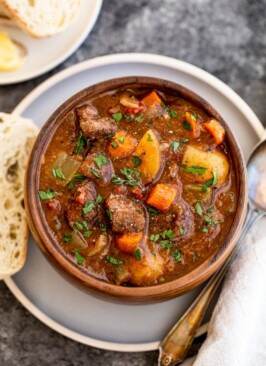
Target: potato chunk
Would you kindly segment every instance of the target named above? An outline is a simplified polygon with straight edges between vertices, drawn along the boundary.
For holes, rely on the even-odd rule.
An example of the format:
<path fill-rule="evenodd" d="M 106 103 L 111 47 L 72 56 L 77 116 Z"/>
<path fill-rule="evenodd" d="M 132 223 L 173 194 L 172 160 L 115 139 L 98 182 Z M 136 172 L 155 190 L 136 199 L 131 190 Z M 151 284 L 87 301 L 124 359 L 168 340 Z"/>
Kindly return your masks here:
<path fill-rule="evenodd" d="M 216 172 L 218 180 L 217 184 L 220 185 L 224 184 L 228 178 L 229 170 L 229 163 L 227 157 L 222 152 L 218 151 L 204 151 L 195 146 L 188 145 L 183 157 L 182 165 L 187 167 L 180 170 L 185 174 L 192 177 L 193 182 L 203 183 L 213 178 L 213 172 Z M 191 172 L 185 172 L 188 167 L 195 167 L 195 171 L 197 172 L 197 168 L 206 168 L 206 171 L 203 172 L 203 174 L 199 174 Z"/>
<path fill-rule="evenodd" d="M 141 163 L 138 168 L 141 174 L 141 178 L 144 185 L 150 183 L 156 179 L 159 173 L 162 166 L 163 161 L 160 148 L 160 144 L 158 139 L 156 135 L 156 131 L 149 129 L 143 136 L 138 145 L 134 155 L 139 157 L 141 159 Z"/>

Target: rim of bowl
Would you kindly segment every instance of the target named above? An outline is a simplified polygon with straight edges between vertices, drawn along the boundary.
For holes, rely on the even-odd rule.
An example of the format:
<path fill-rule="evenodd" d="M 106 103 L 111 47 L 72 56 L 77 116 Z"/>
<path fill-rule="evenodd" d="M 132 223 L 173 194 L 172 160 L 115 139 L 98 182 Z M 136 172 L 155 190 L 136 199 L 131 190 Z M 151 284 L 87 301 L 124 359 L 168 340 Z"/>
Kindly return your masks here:
<path fill-rule="evenodd" d="M 140 76 L 131 76 L 112 79 L 95 84 L 84 89 L 75 94 L 58 107 L 56 111 L 52 114 L 42 128 L 33 147 L 30 157 L 26 174 L 25 185 L 25 204 L 30 228 L 37 243 L 42 251 L 61 273 L 70 277 L 78 284 L 97 293 L 101 293 L 116 298 L 122 298 L 131 302 L 145 302 L 158 301 L 178 296 L 193 289 L 209 278 L 223 263 L 229 255 L 235 245 L 245 218 L 248 200 L 247 189 L 247 175 L 245 161 L 239 145 L 230 128 L 219 113 L 204 99 L 189 89 L 179 84 L 159 78 Z M 226 130 L 226 138 L 230 153 L 231 160 L 235 169 L 238 198 L 234 220 L 222 243 L 215 254 L 208 258 L 201 264 L 188 273 L 172 281 L 150 286 L 140 287 L 128 287 L 112 284 L 96 278 L 80 266 L 76 264 L 68 257 L 52 235 L 44 216 L 38 194 L 41 162 L 47 148 L 55 132 L 66 114 L 85 101 L 103 93 L 122 87 L 129 88 L 135 87 L 152 88 L 176 94 L 188 100 L 202 109 L 210 116 L 219 120 Z"/>

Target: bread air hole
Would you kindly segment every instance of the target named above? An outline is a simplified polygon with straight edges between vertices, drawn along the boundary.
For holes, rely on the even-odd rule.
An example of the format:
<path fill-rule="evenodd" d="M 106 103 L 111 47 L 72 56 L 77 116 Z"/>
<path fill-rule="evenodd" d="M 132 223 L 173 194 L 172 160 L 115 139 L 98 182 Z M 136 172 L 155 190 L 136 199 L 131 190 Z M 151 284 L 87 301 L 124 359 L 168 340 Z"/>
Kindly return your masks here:
<path fill-rule="evenodd" d="M 15 253 L 14 257 L 17 258 L 19 257 L 20 253 L 20 251 L 19 251 L 15 252 Z"/>
<path fill-rule="evenodd" d="M 9 166 L 7 170 L 6 177 L 6 178 L 8 182 L 13 182 L 17 176 L 18 170 L 18 163 L 16 160 L 16 162 Z"/>
<path fill-rule="evenodd" d="M 13 207 L 13 203 L 10 199 L 6 199 L 4 203 L 4 205 L 5 209 L 9 210 L 10 209 Z"/>

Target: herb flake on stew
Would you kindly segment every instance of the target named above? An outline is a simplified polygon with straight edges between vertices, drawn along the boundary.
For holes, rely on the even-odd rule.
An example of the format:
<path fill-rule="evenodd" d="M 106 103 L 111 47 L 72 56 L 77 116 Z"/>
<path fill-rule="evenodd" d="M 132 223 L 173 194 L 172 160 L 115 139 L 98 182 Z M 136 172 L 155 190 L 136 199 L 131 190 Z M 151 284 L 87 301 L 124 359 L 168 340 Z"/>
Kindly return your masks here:
<path fill-rule="evenodd" d="M 192 131 L 192 127 L 190 123 L 186 121 L 183 122 L 183 127 L 187 130 Z"/>
<path fill-rule="evenodd" d="M 197 201 L 196 205 L 195 206 L 196 211 L 200 217 L 201 216 L 202 216 L 203 211 L 201 206 L 199 202 Z"/>
<path fill-rule="evenodd" d="M 176 250 L 176 251 L 171 254 L 171 255 L 177 262 L 182 263 L 182 255 L 180 251 L 178 250 Z"/>
<path fill-rule="evenodd" d="M 183 171 L 187 173 L 190 173 L 195 174 L 200 176 L 204 174 L 208 169 L 208 168 L 197 166 L 187 166 L 186 164 L 182 164 Z"/>
<path fill-rule="evenodd" d="M 91 168 L 90 169 L 91 173 L 97 178 L 99 178 L 97 179 L 101 178 L 101 176 L 95 169 Z"/>
<path fill-rule="evenodd" d="M 122 120 L 123 116 L 121 112 L 113 114 L 112 113 L 112 118 L 118 123 Z"/>
<path fill-rule="evenodd" d="M 106 259 L 107 262 L 115 265 L 120 265 L 124 264 L 124 261 L 122 260 L 120 260 L 111 256 L 107 256 Z"/>
<path fill-rule="evenodd" d="M 83 224 L 77 221 L 75 221 L 74 224 L 77 228 L 77 229 L 82 230 L 84 229 Z"/>
<path fill-rule="evenodd" d="M 135 121 L 140 122 L 143 120 L 143 113 L 140 114 L 135 117 Z"/>
<path fill-rule="evenodd" d="M 119 137 L 118 140 L 121 144 L 124 144 L 125 138 L 125 136 L 121 136 L 123 137 Z"/>
<path fill-rule="evenodd" d="M 164 230 L 159 234 L 161 235 L 163 239 L 167 238 L 172 239 L 170 238 L 174 238 L 175 235 L 173 231 L 174 230 L 168 229 Z"/>
<path fill-rule="evenodd" d="M 55 178 L 59 178 L 65 180 L 66 178 L 61 169 L 62 168 L 53 168 L 52 171 L 52 173 Z"/>
<path fill-rule="evenodd" d="M 112 141 L 111 144 L 111 145 L 115 150 L 118 146 L 118 145 L 116 141 Z"/>
<path fill-rule="evenodd" d="M 136 168 L 142 163 L 142 159 L 137 156 L 133 156 L 132 159 L 134 168 Z"/>
<path fill-rule="evenodd" d="M 75 185 L 74 184 L 73 182 L 70 182 L 68 185 L 69 190 L 73 190 Z"/>
<path fill-rule="evenodd" d="M 98 203 L 98 204 L 102 202 L 103 199 L 101 195 L 99 193 L 96 198 L 96 203 Z"/>
<path fill-rule="evenodd" d="M 77 143 L 76 149 L 76 153 L 79 154 L 83 152 L 84 148 L 89 146 L 89 142 L 87 138 L 84 136 L 83 136 L 82 132 L 80 132 L 79 137 Z"/>
<path fill-rule="evenodd" d="M 106 212 L 107 216 L 111 219 L 109 220 L 112 220 L 112 212 L 111 211 L 107 209 Z"/>
<path fill-rule="evenodd" d="M 171 145 L 172 151 L 175 153 L 179 150 L 180 144 L 178 141 L 173 141 Z"/>
<path fill-rule="evenodd" d="M 120 185 L 124 184 L 130 186 L 134 186 L 138 184 L 140 180 L 140 172 L 137 171 L 133 169 L 127 168 L 122 168 L 124 169 L 120 169 L 121 174 L 125 176 L 126 179 L 124 179 L 114 174 L 113 173 L 112 179 L 112 183 L 116 185 Z"/>
<path fill-rule="evenodd" d="M 102 165 L 104 165 L 108 163 L 108 160 L 104 155 L 100 154 L 95 158 L 94 157 L 94 161 L 99 169 L 103 168 L 102 167 Z"/>
<path fill-rule="evenodd" d="M 173 243 L 169 240 L 165 239 L 167 240 L 164 240 L 160 241 L 160 246 L 164 249 L 171 249 L 173 247 Z"/>
<path fill-rule="evenodd" d="M 149 132 L 148 134 L 147 142 L 148 140 L 148 142 L 152 142 L 153 140 Z"/>
<path fill-rule="evenodd" d="M 216 171 L 213 171 L 213 178 L 212 178 L 204 183 L 202 185 L 202 192 L 205 193 L 207 192 L 207 188 L 210 187 L 211 187 L 217 184 L 218 180 L 218 176 Z"/>
<path fill-rule="evenodd" d="M 88 200 L 85 205 L 82 209 L 83 213 L 86 214 L 87 214 L 92 211 L 95 207 L 95 205 L 93 201 L 92 200 Z"/>
<path fill-rule="evenodd" d="M 70 234 L 66 234 L 65 236 L 64 234 L 63 241 L 63 242 L 67 243 L 68 242 L 72 239 L 72 235 Z"/>
<path fill-rule="evenodd" d="M 38 193 L 41 200 L 49 200 L 57 196 L 58 194 L 57 192 L 51 189 L 52 190 L 40 191 Z"/>
<path fill-rule="evenodd" d="M 133 254 L 136 259 L 136 260 L 141 261 L 142 259 L 141 253 L 140 249 L 138 249 L 134 251 Z"/>
<path fill-rule="evenodd" d="M 190 118 L 194 121 L 196 122 L 197 118 L 197 115 L 192 113 L 190 113 Z"/>
<path fill-rule="evenodd" d="M 157 242 L 159 240 L 160 236 L 160 234 L 151 234 L 150 236 L 150 240 L 154 242 Z"/>
<path fill-rule="evenodd" d="M 77 260 L 78 265 L 79 264 L 82 264 L 85 260 L 85 258 L 79 253 L 78 249 L 74 249 L 74 253 Z"/>
<path fill-rule="evenodd" d="M 171 118 L 178 118 L 178 114 L 176 112 L 169 108 L 168 111 L 169 114 Z"/>
<path fill-rule="evenodd" d="M 208 233 L 208 228 L 207 227 L 203 227 L 201 231 L 204 233 Z"/>
<path fill-rule="evenodd" d="M 154 122 L 155 121 L 151 120 L 148 122 L 148 126 L 152 126 Z"/>
<path fill-rule="evenodd" d="M 74 179 L 75 182 L 83 182 L 87 181 L 87 178 L 83 175 L 79 174 L 75 174 L 73 179 Z"/>
<path fill-rule="evenodd" d="M 88 230 L 84 232 L 83 235 L 86 239 L 87 238 L 91 236 L 92 232 L 91 230 Z"/>
<path fill-rule="evenodd" d="M 184 228 L 183 227 L 179 227 L 179 231 L 180 235 L 183 235 L 184 233 Z"/>
<path fill-rule="evenodd" d="M 151 216 L 156 217 L 158 216 L 158 210 L 152 207 L 148 207 L 148 212 L 149 212 Z"/>

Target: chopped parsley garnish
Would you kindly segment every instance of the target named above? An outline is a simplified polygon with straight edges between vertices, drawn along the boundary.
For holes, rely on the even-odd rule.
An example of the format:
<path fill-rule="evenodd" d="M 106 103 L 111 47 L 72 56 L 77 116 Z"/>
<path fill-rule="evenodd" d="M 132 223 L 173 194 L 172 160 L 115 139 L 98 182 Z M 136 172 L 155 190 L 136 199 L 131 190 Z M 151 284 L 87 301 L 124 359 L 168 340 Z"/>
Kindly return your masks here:
<path fill-rule="evenodd" d="M 85 258 L 79 253 L 78 249 L 74 249 L 74 253 L 77 260 L 78 265 L 79 264 L 82 264 L 84 262 Z"/>
<path fill-rule="evenodd" d="M 171 249 L 173 247 L 173 243 L 169 240 L 165 239 L 167 240 L 162 240 L 160 241 L 160 245 L 162 248 L 163 249 Z"/>
<path fill-rule="evenodd" d="M 147 142 L 148 140 L 148 142 L 152 142 L 153 140 L 149 132 L 148 134 Z"/>
<path fill-rule="evenodd" d="M 72 182 L 71 181 L 68 185 L 69 190 L 73 190 L 74 188 L 74 183 Z"/>
<path fill-rule="evenodd" d="M 94 157 L 94 161 L 99 169 L 100 169 L 103 167 L 101 166 L 108 163 L 108 159 L 103 155 L 101 154 L 99 155 L 95 158 Z"/>
<path fill-rule="evenodd" d="M 62 168 L 53 168 L 52 171 L 52 173 L 55 178 L 59 178 L 65 180 L 66 178 L 61 169 Z"/>
<path fill-rule="evenodd" d="M 178 114 L 176 112 L 169 108 L 168 111 L 169 114 L 171 118 L 178 118 Z"/>
<path fill-rule="evenodd" d="M 213 171 L 213 178 L 212 178 L 204 183 L 202 185 L 202 192 L 205 193 L 207 192 L 207 188 L 213 186 L 217 184 L 218 180 L 218 176 L 216 171 Z"/>
<path fill-rule="evenodd" d="M 72 239 L 72 235 L 70 234 L 66 234 L 65 236 L 64 234 L 63 242 L 67 243 L 68 242 Z"/>
<path fill-rule="evenodd" d="M 204 233 L 208 233 L 208 228 L 207 227 L 203 227 L 201 231 Z"/>
<path fill-rule="evenodd" d="M 75 182 L 84 182 L 88 179 L 83 175 L 79 174 L 75 174 L 73 179 L 74 179 Z"/>
<path fill-rule="evenodd" d="M 83 224 L 77 221 L 75 221 L 74 224 L 77 228 L 77 229 L 81 230 L 85 229 L 83 227 Z"/>
<path fill-rule="evenodd" d="M 154 120 L 151 120 L 148 122 L 148 126 L 152 126 L 154 122 L 152 121 Z"/>
<path fill-rule="evenodd" d="M 159 240 L 160 236 L 160 234 L 151 234 L 150 236 L 150 240 L 154 242 L 157 242 Z"/>
<path fill-rule="evenodd" d="M 174 153 L 178 151 L 180 146 L 180 143 L 177 141 L 173 141 L 171 145 L 171 147 Z"/>
<path fill-rule="evenodd" d="M 150 216 L 157 217 L 158 215 L 158 210 L 152 207 L 148 207 L 147 211 L 148 209 L 148 212 L 152 215 Z"/>
<path fill-rule="evenodd" d="M 77 142 L 76 151 L 76 153 L 79 154 L 83 152 L 84 148 L 89 146 L 89 142 L 87 138 L 84 136 L 83 135 L 81 131 Z"/>
<path fill-rule="evenodd" d="M 91 168 L 90 167 L 90 171 L 96 178 L 100 179 L 98 178 L 101 178 L 101 176 L 95 169 Z"/>
<path fill-rule="evenodd" d="M 111 145 L 115 150 L 118 146 L 118 145 L 116 141 L 112 141 L 111 144 Z"/>
<path fill-rule="evenodd" d="M 114 133 L 108 133 L 105 135 L 109 138 L 113 137 L 114 135 Z"/>
<path fill-rule="evenodd" d="M 123 137 L 119 137 L 118 139 L 121 144 L 124 144 L 125 138 L 125 136 L 121 136 Z"/>
<path fill-rule="evenodd" d="M 186 121 L 183 122 L 183 127 L 187 130 L 192 131 L 192 127 L 190 123 Z"/>
<path fill-rule="evenodd" d="M 121 112 L 113 114 L 112 115 L 113 119 L 118 123 L 119 122 L 122 120 L 123 116 Z"/>
<path fill-rule="evenodd" d="M 204 174 L 208 169 L 208 168 L 197 166 L 187 166 L 186 164 L 182 164 L 183 171 L 187 173 L 189 173 L 196 174 L 200 176 Z"/>
<path fill-rule="evenodd" d="M 99 193 L 96 198 L 96 203 L 98 203 L 98 204 L 102 202 L 103 199 L 101 195 Z"/>
<path fill-rule="evenodd" d="M 179 227 L 179 231 L 180 235 L 183 235 L 184 233 L 184 228 L 183 227 Z"/>
<path fill-rule="evenodd" d="M 142 159 L 141 158 L 137 156 L 133 156 L 132 158 L 133 164 L 135 169 L 136 168 L 142 163 Z"/>
<path fill-rule="evenodd" d="M 194 121 L 196 122 L 197 118 L 196 114 L 190 113 L 190 118 Z"/>
<path fill-rule="evenodd" d="M 111 219 L 109 220 L 112 220 L 112 212 L 111 211 L 107 209 L 106 212 L 107 216 Z"/>
<path fill-rule="evenodd" d="M 124 261 L 122 260 L 120 260 L 111 256 L 107 256 L 106 259 L 106 261 L 112 264 L 116 265 L 120 265 L 124 264 Z"/>
<path fill-rule="evenodd" d="M 89 236 L 93 233 L 92 232 L 91 230 L 88 230 L 84 232 L 83 235 L 85 238 L 91 237 Z"/>
<path fill-rule="evenodd" d="M 134 211 L 138 213 L 141 214 L 142 214 L 142 211 L 137 209 L 137 210 Z"/>
<path fill-rule="evenodd" d="M 124 119 L 128 120 L 133 118 L 131 116 L 131 115 L 124 114 Z"/>
<path fill-rule="evenodd" d="M 197 201 L 196 205 L 195 206 L 196 211 L 200 217 L 201 216 L 202 216 L 203 211 L 201 206 L 199 202 Z"/>
<path fill-rule="evenodd" d="M 180 251 L 178 250 L 176 250 L 176 251 L 171 254 L 171 255 L 177 262 L 182 263 L 182 255 Z"/>
<path fill-rule="evenodd" d="M 86 214 L 87 214 L 92 211 L 95 207 L 95 205 L 93 201 L 92 200 L 88 200 L 85 205 L 82 209 L 83 213 Z"/>
<path fill-rule="evenodd" d="M 171 124 L 168 120 L 167 123 L 166 123 L 169 128 L 171 128 Z"/>
<path fill-rule="evenodd" d="M 41 200 L 49 200 L 57 196 L 59 194 L 56 191 L 52 190 L 47 190 L 45 191 L 39 191 L 38 193 Z"/>
<path fill-rule="evenodd" d="M 113 173 L 112 179 L 112 183 L 116 185 L 120 185 L 124 184 L 130 186 L 134 186 L 138 184 L 140 180 L 140 172 L 137 171 L 133 169 L 127 168 L 122 168 L 124 169 L 120 169 L 121 174 L 125 176 L 126 179 L 122 179 L 122 178 L 114 174 Z"/>
<path fill-rule="evenodd" d="M 143 113 L 140 114 L 135 117 L 135 121 L 140 122 L 142 121 L 143 117 Z"/>
<path fill-rule="evenodd" d="M 136 260 L 141 261 L 142 259 L 141 253 L 140 249 L 138 249 L 134 251 L 133 254 L 136 259 Z"/>
<path fill-rule="evenodd" d="M 212 217 L 208 215 L 204 215 L 204 220 L 209 224 L 213 223 L 212 222 Z"/>
<path fill-rule="evenodd" d="M 174 234 L 173 230 L 169 229 L 169 230 L 166 229 L 164 230 L 160 233 L 163 239 L 166 238 L 170 238 L 168 239 L 174 238 L 175 234 Z"/>

